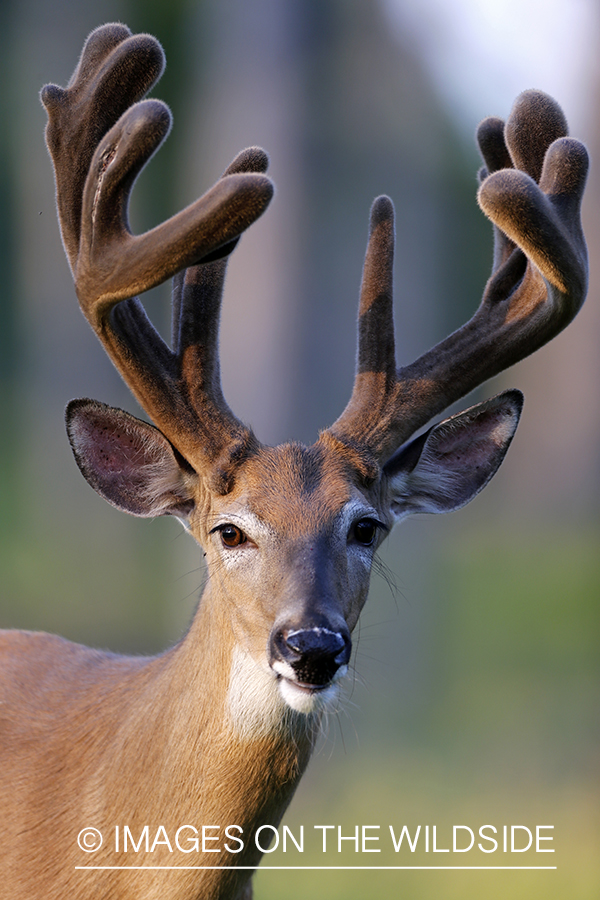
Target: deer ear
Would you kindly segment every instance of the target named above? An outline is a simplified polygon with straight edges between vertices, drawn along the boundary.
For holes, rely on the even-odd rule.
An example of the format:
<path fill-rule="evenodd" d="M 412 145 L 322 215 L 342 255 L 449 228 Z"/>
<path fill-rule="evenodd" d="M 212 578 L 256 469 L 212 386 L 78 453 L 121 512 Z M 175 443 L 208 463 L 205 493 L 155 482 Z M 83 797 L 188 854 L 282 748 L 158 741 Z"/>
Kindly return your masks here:
<path fill-rule="evenodd" d="M 113 506 L 137 516 L 150 517 L 169 514 L 187 519 L 194 506 L 193 488 L 198 476 L 176 452 L 161 432 L 154 427 L 123 411 L 92 400 L 80 399 L 69 402 L 66 411 L 66 423 L 68 435 L 76 461 L 83 475 L 91 486 Z"/>
<path fill-rule="evenodd" d="M 465 505 L 486 485 L 496 472 L 504 458 L 515 432 L 523 405 L 523 396 L 519 391 L 511 390 L 475 406 L 432 427 L 429 431 L 399 449 L 384 467 L 384 477 L 388 479 L 391 511 L 397 522 L 412 513 L 440 513 L 452 511 Z"/>

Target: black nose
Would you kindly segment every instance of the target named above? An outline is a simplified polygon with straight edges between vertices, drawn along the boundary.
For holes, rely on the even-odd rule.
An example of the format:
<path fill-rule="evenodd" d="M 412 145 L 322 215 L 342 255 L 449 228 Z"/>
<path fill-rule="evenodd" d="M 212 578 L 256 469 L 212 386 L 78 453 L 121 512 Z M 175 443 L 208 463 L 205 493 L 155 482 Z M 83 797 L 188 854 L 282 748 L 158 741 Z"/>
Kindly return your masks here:
<path fill-rule="evenodd" d="M 315 627 L 299 630 L 279 630 L 271 638 L 271 654 L 274 659 L 279 658 L 291 666 L 298 681 L 303 684 L 318 687 L 323 687 L 329 684 L 340 667 L 348 664 L 351 652 L 351 643 L 350 636 L 324 627 Z"/>

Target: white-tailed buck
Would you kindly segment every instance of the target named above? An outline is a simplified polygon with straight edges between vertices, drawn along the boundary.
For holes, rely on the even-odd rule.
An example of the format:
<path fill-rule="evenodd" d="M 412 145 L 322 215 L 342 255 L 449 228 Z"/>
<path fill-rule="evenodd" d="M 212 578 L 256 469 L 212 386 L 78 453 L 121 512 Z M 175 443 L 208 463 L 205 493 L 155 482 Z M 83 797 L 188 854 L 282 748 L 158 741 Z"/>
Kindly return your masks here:
<path fill-rule="evenodd" d="M 135 237 L 128 228 L 128 198 L 136 176 L 167 134 L 171 116 L 162 102 L 142 99 L 160 75 L 165 61 L 158 41 L 113 23 L 91 33 L 67 89 L 48 84 L 41 95 L 49 117 L 46 136 L 55 169 L 59 223 L 82 311 L 154 425 L 92 400 L 75 400 L 67 408 L 67 429 L 83 477 L 110 503 L 137 516 L 179 516 L 206 553 L 209 577 L 191 628 L 183 640 L 156 658 L 133 658 L 89 649 L 51 635 L 14 631 L 1 633 L 0 748 L 2 892 L 9 898 L 94 898 L 248 898 L 261 853 L 253 840 L 257 827 L 279 823 L 309 759 L 323 710 L 334 702 L 351 655 L 351 636 L 367 596 L 373 555 L 395 523 L 411 513 L 450 511 L 465 505 L 493 477 L 507 450 L 519 419 L 523 397 L 512 389 L 411 437 L 451 403 L 551 339 L 573 319 L 586 295 L 587 263 L 579 211 L 588 163 L 584 146 L 569 137 L 559 105 L 539 91 L 520 95 L 507 122 L 485 119 L 477 135 L 484 161 L 478 202 L 495 227 L 495 266 L 474 318 L 415 362 L 396 369 L 392 318 L 393 206 L 384 196 L 373 203 L 359 307 L 357 371 L 351 399 L 343 413 L 312 445 L 265 446 L 232 414 L 221 393 L 217 344 L 220 302 L 227 260 L 241 233 L 265 211 L 273 192 L 264 151 L 252 147 L 238 155 L 215 186 L 191 206 L 148 233 Z M 136 296 L 173 276 L 173 347 L 156 334 Z M 125 825 L 136 842 L 149 839 L 148 854 L 124 852 Z M 92 825 L 104 835 L 101 849 L 91 855 L 92 838 L 79 832 Z M 132 864 L 185 868 L 131 870 Z"/>

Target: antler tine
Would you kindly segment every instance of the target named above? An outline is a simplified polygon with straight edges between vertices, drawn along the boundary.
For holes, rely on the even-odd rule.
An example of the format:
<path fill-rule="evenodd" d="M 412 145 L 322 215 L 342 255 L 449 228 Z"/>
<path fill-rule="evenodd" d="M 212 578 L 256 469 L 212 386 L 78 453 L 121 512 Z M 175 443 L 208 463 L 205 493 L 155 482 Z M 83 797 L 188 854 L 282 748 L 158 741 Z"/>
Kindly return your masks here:
<path fill-rule="evenodd" d="M 41 98 L 50 118 L 46 128 L 46 141 L 55 166 L 56 190 L 61 231 L 68 258 L 74 275 L 79 248 L 83 191 L 93 155 L 100 140 L 130 106 L 142 98 L 160 78 L 166 64 L 161 45 L 152 37 L 144 34 L 133 36 L 125 25 L 109 24 L 94 30 L 85 43 L 77 66 L 66 89 L 50 83 L 42 89 Z"/>
<path fill-rule="evenodd" d="M 344 442 L 362 445 L 371 443 L 389 416 L 396 390 L 396 367 L 393 310 L 393 266 L 395 237 L 394 224 L 394 208 L 391 200 L 384 195 L 374 201 L 371 208 L 369 235 L 360 293 L 358 323 L 358 344 L 356 374 L 352 396 L 341 418 L 328 431 L 343 438 Z M 356 435 L 359 440 L 353 441 L 351 435 Z M 338 428 L 343 422 L 343 434 Z"/>
<path fill-rule="evenodd" d="M 233 415 L 222 398 L 215 356 L 224 265 L 215 261 L 230 254 L 241 233 L 260 216 L 272 198 L 273 185 L 265 175 L 267 155 L 253 147 L 238 156 L 220 180 L 203 197 L 161 225 L 139 236 L 130 232 L 127 213 L 129 195 L 137 175 L 167 135 L 172 121 L 168 108 L 161 101 L 141 99 L 163 71 L 164 55 L 158 42 L 149 35 L 133 35 L 122 25 L 107 25 L 98 29 L 89 37 L 76 70 L 66 89 L 50 85 L 41 94 L 49 115 L 47 142 L 55 166 L 59 222 L 82 310 L 142 407 L 189 463 L 200 469 L 224 453 L 223 467 L 239 445 L 255 441 L 248 430 Z M 134 295 L 147 290 L 190 267 L 189 276 L 179 275 L 174 292 L 176 324 L 174 350 L 168 348 L 147 318 L 144 309 Z M 194 366 L 190 365 L 191 347 L 196 346 Z M 195 303 L 201 304 L 197 315 L 191 311 Z M 211 417 L 209 438 L 208 433 L 207 410 Z"/>
<path fill-rule="evenodd" d="M 488 379 L 533 352 L 565 328 L 582 306 L 587 292 L 587 252 L 580 219 L 580 207 L 588 169 L 588 154 L 581 143 L 566 136 L 567 126 L 561 109 L 551 98 L 539 91 L 528 91 L 519 96 L 504 129 L 500 120 L 488 119 L 479 127 L 478 140 L 486 164 L 478 197 L 481 208 L 495 226 L 496 236 L 493 273 L 486 287 L 480 307 L 468 323 L 411 364 L 398 370 L 395 386 L 381 391 L 382 412 L 379 426 L 373 427 L 370 411 L 374 401 L 370 390 L 360 390 L 367 380 L 358 368 L 352 400 L 330 431 L 337 439 L 352 445 L 361 444 L 381 465 L 387 461 L 399 445 L 432 417 Z M 379 323 L 379 341 L 388 342 L 383 319 Z M 369 373 L 371 385 L 377 373 L 376 369 Z"/>
<path fill-rule="evenodd" d="M 190 266 L 173 278 L 172 343 L 186 387 L 187 394 L 194 409 L 202 411 L 199 428 L 202 447 L 212 462 L 219 456 L 223 446 L 227 447 L 226 456 L 213 474 L 213 487 L 223 493 L 228 489 L 237 459 L 260 445 L 252 432 L 238 420 L 229 408 L 222 394 L 218 346 L 219 322 L 224 281 L 229 256 L 238 242 L 236 237 L 198 265 Z M 252 147 L 240 152 L 226 170 L 224 176 L 245 172 L 267 172 L 269 157 L 262 148 Z"/>
<path fill-rule="evenodd" d="M 485 165 L 478 171 L 478 179 L 480 186 L 489 175 L 499 170 L 512 167 L 512 161 L 504 137 L 505 121 L 496 117 L 488 117 L 481 122 L 476 131 L 476 140 Z M 493 224 L 494 248 L 492 270 L 492 275 L 503 265 L 516 248 L 515 244 L 499 229 Z M 525 260 L 523 256 L 523 266 L 525 266 Z"/>
<path fill-rule="evenodd" d="M 240 238 L 235 239 L 217 250 L 214 254 L 204 257 L 200 266 L 188 267 L 186 275 L 180 274 L 174 281 L 172 317 L 172 340 L 174 351 L 179 352 L 182 342 L 193 343 L 203 339 L 206 324 L 199 312 L 202 305 L 200 298 L 203 291 L 202 285 L 206 284 L 206 289 L 215 295 L 215 301 L 218 305 L 216 316 L 218 320 L 223 283 L 225 275 L 227 259 Z M 225 171 L 223 177 L 247 172 L 266 173 L 269 163 L 268 155 L 262 148 L 250 147 L 240 152 Z"/>

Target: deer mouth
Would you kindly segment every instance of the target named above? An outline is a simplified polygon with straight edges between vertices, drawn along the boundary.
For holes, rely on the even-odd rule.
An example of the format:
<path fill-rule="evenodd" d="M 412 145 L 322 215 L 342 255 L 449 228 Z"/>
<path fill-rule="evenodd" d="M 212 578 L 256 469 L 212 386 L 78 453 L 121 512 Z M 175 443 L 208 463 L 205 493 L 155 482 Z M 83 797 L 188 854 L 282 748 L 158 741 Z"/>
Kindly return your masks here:
<path fill-rule="evenodd" d="M 305 691 L 309 693 L 318 693 L 322 692 L 326 690 L 332 685 L 332 681 L 327 682 L 326 684 L 315 685 L 292 680 L 291 682 L 297 689 Z"/>
<path fill-rule="evenodd" d="M 295 675 L 291 667 L 280 661 L 275 661 L 270 665 L 277 679 L 281 696 L 288 706 L 298 712 L 306 714 L 319 711 L 331 706 L 336 702 L 339 695 L 339 682 L 347 672 L 347 666 L 340 667 L 332 677 L 326 683 L 313 683 L 299 680 Z"/>

